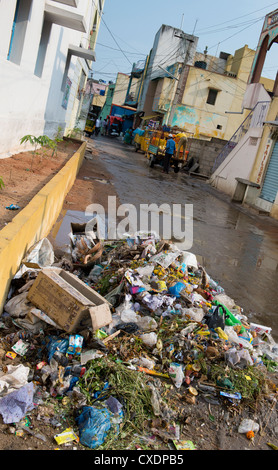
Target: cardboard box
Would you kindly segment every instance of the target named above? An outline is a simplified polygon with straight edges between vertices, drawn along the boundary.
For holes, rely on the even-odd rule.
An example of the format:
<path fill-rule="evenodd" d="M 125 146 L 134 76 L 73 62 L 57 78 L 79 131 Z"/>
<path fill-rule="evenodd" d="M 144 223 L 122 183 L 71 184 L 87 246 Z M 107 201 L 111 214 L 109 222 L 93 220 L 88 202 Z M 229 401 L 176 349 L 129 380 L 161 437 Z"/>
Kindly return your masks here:
<path fill-rule="evenodd" d="M 110 308 L 110 304 L 99 294 L 80 280 L 74 275 L 62 269 L 46 268 L 41 270 L 29 291 L 27 296 L 28 300 L 45 313 L 60 327 L 69 333 L 91 326 L 96 330 L 111 323 L 112 319 Z"/>

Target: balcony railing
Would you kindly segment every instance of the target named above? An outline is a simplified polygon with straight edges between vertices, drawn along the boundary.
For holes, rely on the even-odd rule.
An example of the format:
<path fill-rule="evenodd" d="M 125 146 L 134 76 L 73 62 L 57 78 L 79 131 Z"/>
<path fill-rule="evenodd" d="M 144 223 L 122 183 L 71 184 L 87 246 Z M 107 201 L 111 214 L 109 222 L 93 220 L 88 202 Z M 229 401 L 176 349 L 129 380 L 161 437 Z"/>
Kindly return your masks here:
<path fill-rule="evenodd" d="M 234 134 L 224 147 L 220 153 L 216 158 L 212 169 L 212 173 L 218 168 L 240 141 L 248 131 L 251 128 L 255 128 L 262 127 L 269 107 L 269 101 L 265 102 L 258 102 L 251 112 L 248 115 Z"/>

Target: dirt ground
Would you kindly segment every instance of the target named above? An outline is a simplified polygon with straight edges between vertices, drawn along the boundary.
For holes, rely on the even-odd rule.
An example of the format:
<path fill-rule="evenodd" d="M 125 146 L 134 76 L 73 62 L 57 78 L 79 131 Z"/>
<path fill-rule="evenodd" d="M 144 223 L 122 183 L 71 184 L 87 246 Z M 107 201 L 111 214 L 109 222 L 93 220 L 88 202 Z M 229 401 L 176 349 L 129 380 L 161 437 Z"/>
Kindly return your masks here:
<path fill-rule="evenodd" d="M 172 385 L 172 395 L 170 399 L 168 394 L 167 404 L 173 408 L 174 416 L 181 424 L 181 439 L 192 441 L 198 450 L 272 450 L 268 443 L 278 446 L 277 391 L 273 393 L 266 393 L 264 400 L 252 407 L 244 407 L 235 401 L 215 402 L 213 397 L 202 394 L 197 395 L 195 405 L 185 402 L 183 387 L 177 391 Z M 88 450 L 75 441 L 58 446 L 53 436 L 74 425 L 74 404 L 65 397 L 60 399 L 49 397 L 45 400 L 43 396 L 38 396 L 36 408 L 27 415 L 28 423 L 21 433 L 18 425 L 6 425 L 0 416 L 0 450 L 53 450 L 57 449 L 70 450 Z M 63 210 L 74 210 L 83 211 L 91 202 L 97 202 L 105 206 L 107 199 L 107 195 L 116 195 L 113 183 L 113 175 L 107 172 L 101 162 L 101 155 L 94 149 L 93 141 L 89 141 L 86 156 L 75 183 L 65 199 Z M 131 450 L 144 449 L 150 450 L 173 449 L 172 440 L 167 438 L 167 433 L 159 435 L 146 427 L 146 432 L 141 441 L 136 436 L 127 448 Z M 18 155 L 16 161 L 22 163 L 20 172 L 17 180 L 19 184 L 27 180 L 29 189 L 28 197 L 53 174 L 48 171 L 40 181 L 28 180 L 25 176 L 27 162 Z M 244 434 L 238 433 L 238 426 L 241 420 L 248 417 L 260 424 L 260 430 L 252 441 L 248 440 Z M 27 199 L 27 192 L 21 195 L 17 186 L 7 185 L 6 192 L 0 194 L 1 206 L 3 201 L 2 197 L 15 196 L 5 201 L 23 204 Z M 47 169 L 54 173 L 57 168 L 52 161 L 48 160 L 51 166 Z M 1 365 L 16 364 L 10 359 L 4 358 Z M 10 168 L 6 167 L 6 173 L 2 172 L 3 178 L 7 180 Z M 271 379 L 278 384 L 278 377 L 275 373 Z M 31 177 L 41 177 L 43 172 L 39 171 Z M 155 385 L 157 380 L 150 377 L 150 381 L 154 380 Z M 10 215 L 5 213 L 6 218 Z"/>
<path fill-rule="evenodd" d="M 77 150 L 81 143 L 66 141 L 58 143 L 57 154 L 52 157 L 52 151 L 47 151 L 44 155 L 42 150 L 33 158 L 32 152 L 22 152 L 11 157 L 0 160 L 0 174 L 5 186 L 0 191 L 0 229 L 12 220 L 14 216 L 20 212 L 31 200 L 44 185 L 58 172 Z M 12 204 L 16 205 L 21 208 L 17 210 L 5 209 Z"/>

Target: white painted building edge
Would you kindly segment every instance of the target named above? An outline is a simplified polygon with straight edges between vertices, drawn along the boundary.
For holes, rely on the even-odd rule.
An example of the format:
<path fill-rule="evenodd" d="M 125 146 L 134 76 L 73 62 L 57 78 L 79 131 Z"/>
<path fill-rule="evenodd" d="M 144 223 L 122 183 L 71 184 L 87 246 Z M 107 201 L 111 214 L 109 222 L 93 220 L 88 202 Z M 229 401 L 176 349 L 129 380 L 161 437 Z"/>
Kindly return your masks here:
<path fill-rule="evenodd" d="M 16 0 L 2 0 L 0 4 L 0 124 L 0 158 L 4 158 L 25 150 L 30 150 L 30 146 L 20 145 L 20 140 L 24 135 L 29 134 L 37 136 L 45 134 L 52 138 L 61 126 L 62 130 L 70 124 L 75 124 L 75 118 L 70 115 L 76 111 L 76 103 L 80 75 L 82 69 L 88 76 L 89 68 L 85 59 L 72 55 L 67 75 L 72 82 L 67 109 L 62 106 L 64 95 L 62 85 L 69 45 L 79 47 L 81 42 L 84 48 L 90 37 L 90 27 L 86 34 L 60 25 L 52 24 L 50 36 L 45 56 L 44 64 L 41 76 L 35 74 L 37 60 L 43 25 L 44 11 L 44 1 L 31 1 L 29 16 L 26 28 L 20 64 L 7 60 L 16 5 Z M 65 8 L 77 11 L 78 15 L 86 17 L 86 23 L 90 26 L 95 12 L 95 4 L 90 0 L 78 0 L 78 9 L 66 6 L 59 2 L 48 0 L 48 3 L 53 3 L 61 9 Z"/>

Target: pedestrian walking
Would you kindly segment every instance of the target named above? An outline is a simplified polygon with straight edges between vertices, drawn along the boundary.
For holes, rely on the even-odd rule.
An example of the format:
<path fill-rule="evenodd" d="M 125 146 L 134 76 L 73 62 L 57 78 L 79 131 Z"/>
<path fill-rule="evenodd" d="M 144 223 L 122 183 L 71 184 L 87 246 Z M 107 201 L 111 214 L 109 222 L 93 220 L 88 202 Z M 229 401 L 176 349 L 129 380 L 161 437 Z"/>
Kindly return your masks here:
<path fill-rule="evenodd" d="M 175 155 L 176 151 L 176 144 L 173 138 L 173 134 L 169 134 L 167 142 L 166 147 L 165 153 L 164 160 L 163 172 L 168 173 L 169 173 L 170 166 L 170 162 L 171 158 Z"/>
<path fill-rule="evenodd" d="M 102 122 L 101 119 L 97 118 L 95 126 L 95 135 L 98 136 L 100 131 Z"/>
<path fill-rule="evenodd" d="M 102 122 L 101 129 L 101 135 L 106 135 L 107 131 L 107 121 L 105 118 Z"/>

